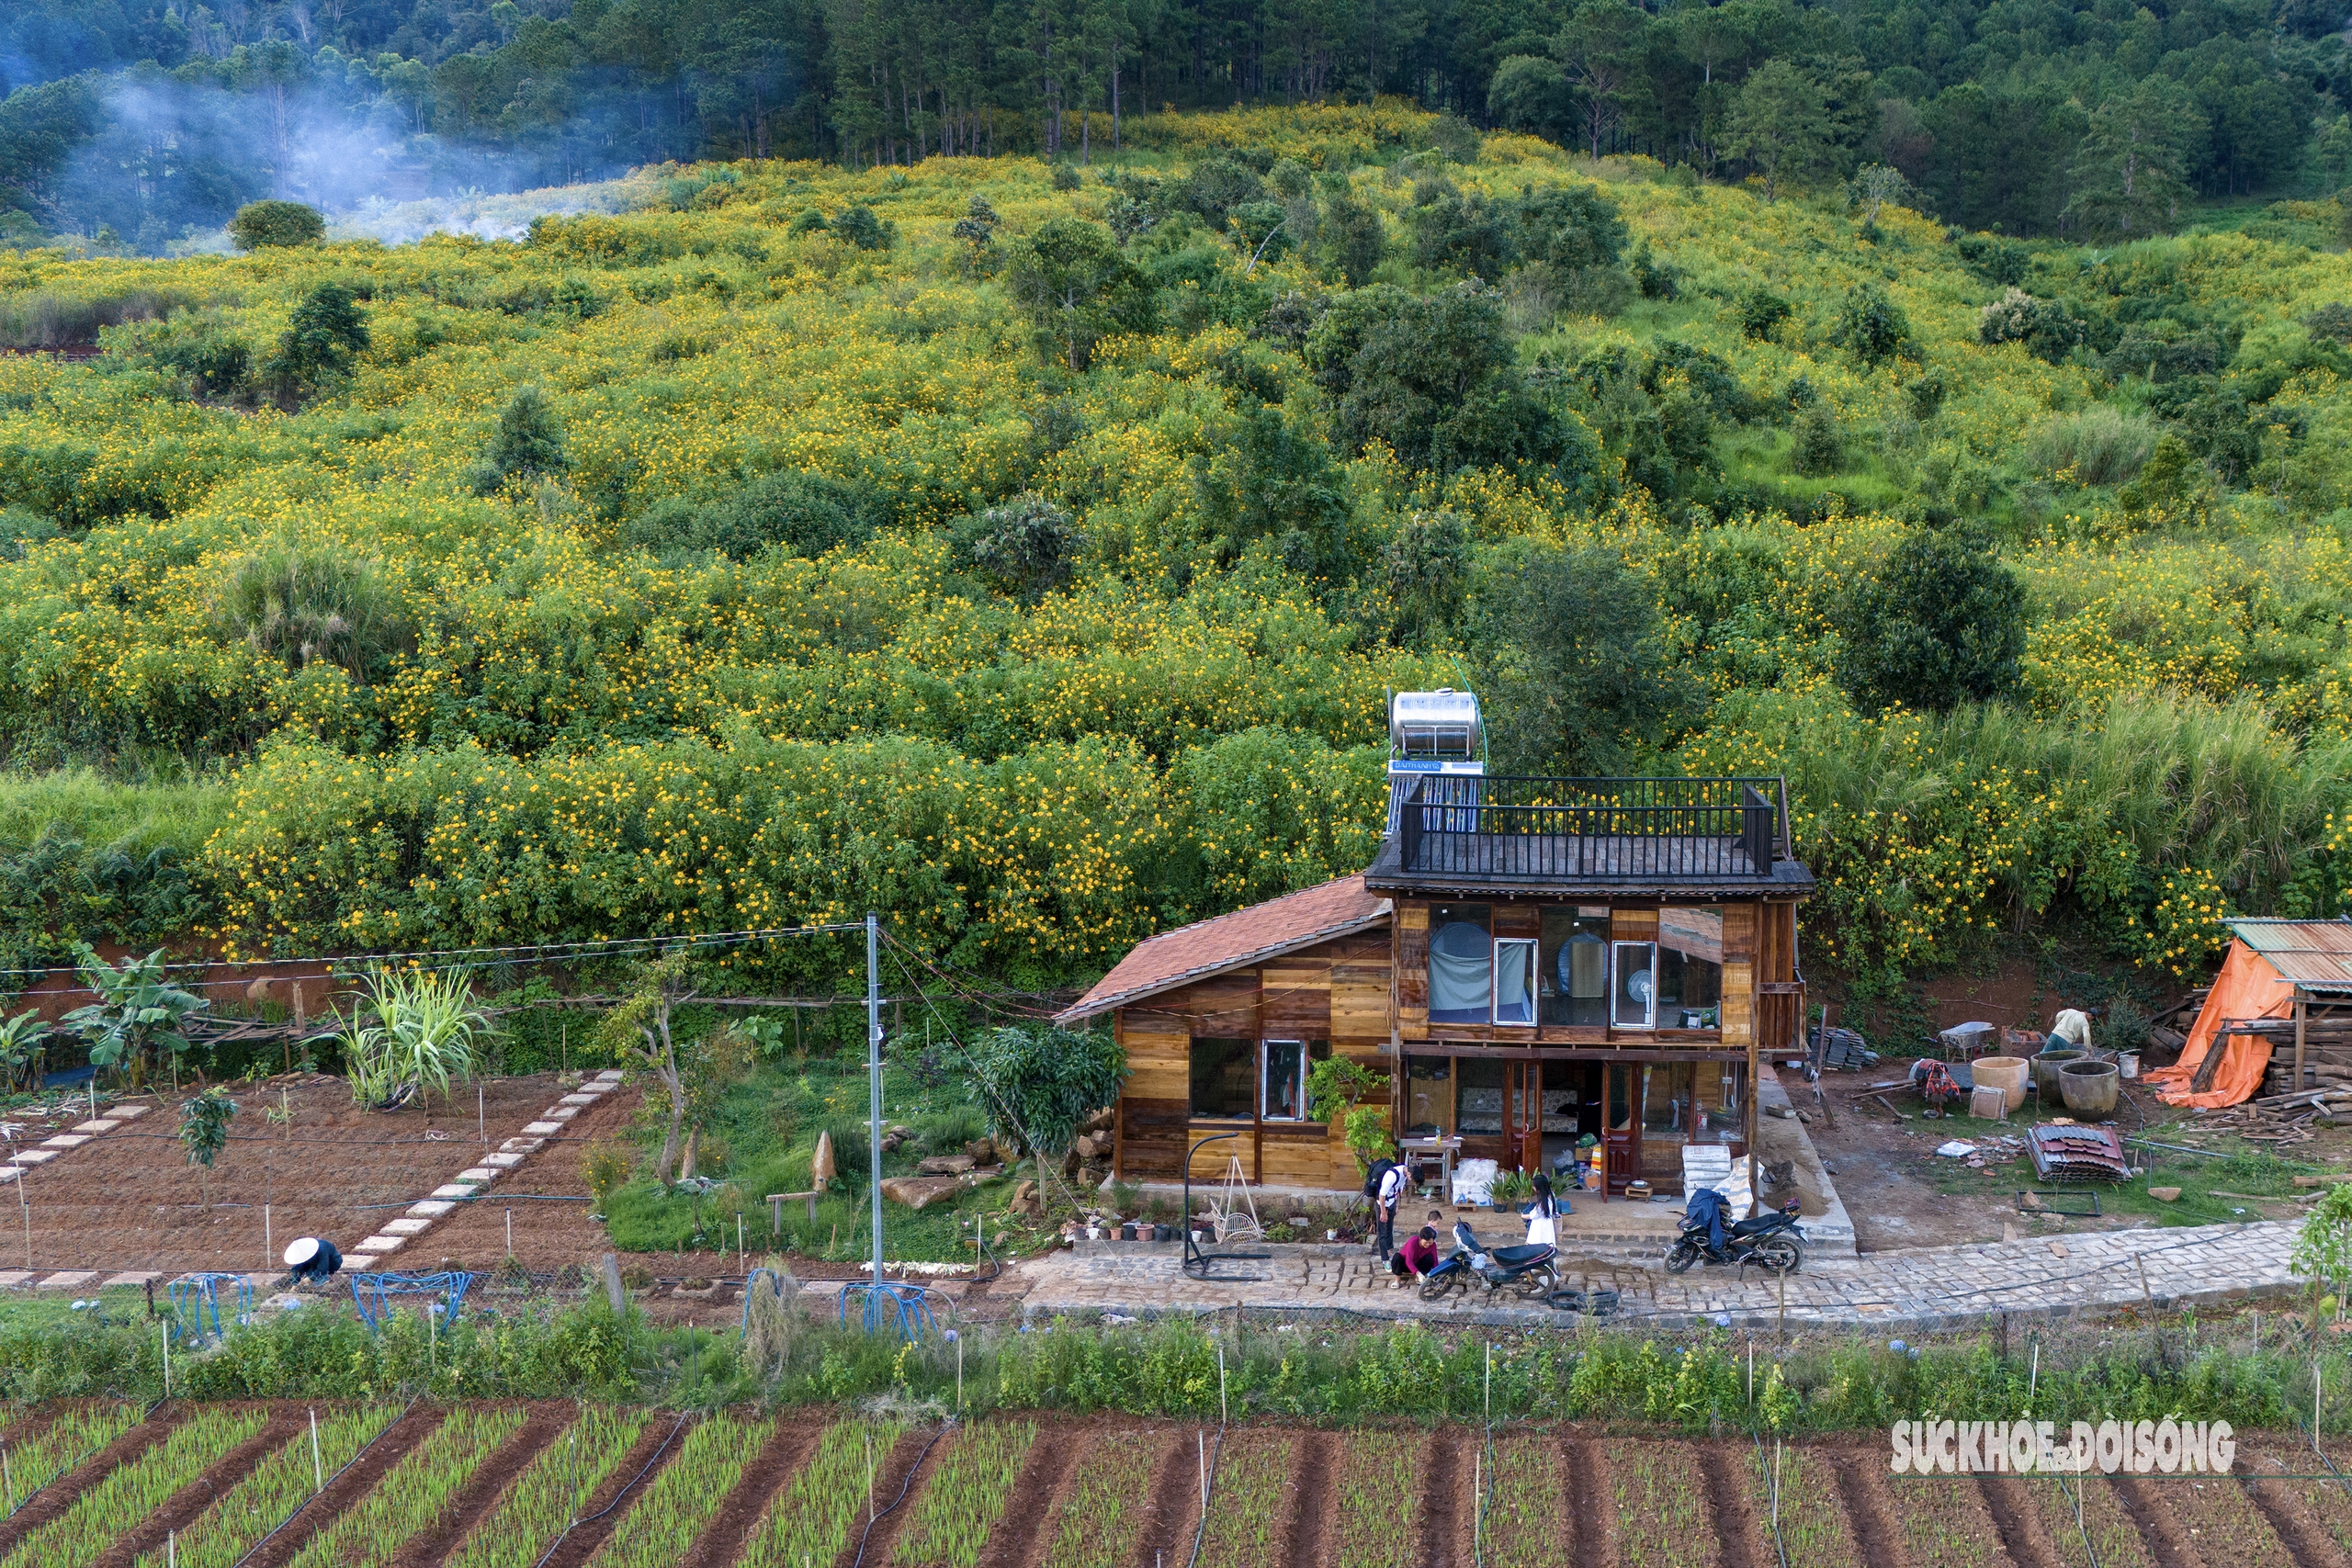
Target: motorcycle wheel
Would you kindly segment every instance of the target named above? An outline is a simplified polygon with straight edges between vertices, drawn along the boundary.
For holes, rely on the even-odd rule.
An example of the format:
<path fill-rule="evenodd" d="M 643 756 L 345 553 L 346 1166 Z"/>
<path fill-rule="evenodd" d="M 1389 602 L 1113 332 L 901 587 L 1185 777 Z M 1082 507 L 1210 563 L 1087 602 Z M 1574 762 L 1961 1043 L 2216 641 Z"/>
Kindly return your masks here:
<path fill-rule="evenodd" d="M 1523 1297 L 1537 1299 L 1546 1299 L 1559 1288 L 1559 1280 L 1555 1270 L 1547 1269 L 1540 1271 L 1531 1271 L 1519 1277 L 1513 1283 L 1518 1293 Z"/>
<path fill-rule="evenodd" d="M 1463 1283 L 1464 1276 L 1457 1270 L 1453 1274 L 1430 1276 L 1424 1279 L 1418 1289 L 1420 1299 L 1432 1302 L 1443 1299 Z"/>
<path fill-rule="evenodd" d="M 1802 1247 L 1792 1236 L 1776 1235 L 1758 1243 L 1749 1260 L 1773 1273 L 1792 1273 L 1800 1270 L 1802 1260 Z"/>
<path fill-rule="evenodd" d="M 1669 1249 L 1665 1260 L 1666 1270 L 1670 1274 L 1681 1274 L 1690 1269 L 1699 1259 L 1702 1254 L 1698 1245 L 1687 1239 L 1680 1239 Z"/>

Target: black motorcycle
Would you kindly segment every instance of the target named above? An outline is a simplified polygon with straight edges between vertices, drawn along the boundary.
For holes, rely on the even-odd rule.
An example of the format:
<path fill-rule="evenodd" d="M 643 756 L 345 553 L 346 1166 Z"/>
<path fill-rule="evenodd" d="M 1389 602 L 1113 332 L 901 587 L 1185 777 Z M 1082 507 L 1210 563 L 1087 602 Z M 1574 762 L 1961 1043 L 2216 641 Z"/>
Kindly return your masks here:
<path fill-rule="evenodd" d="M 1458 1290 L 1466 1292 L 1474 1279 L 1483 1283 L 1490 1295 L 1507 1287 L 1527 1297 L 1548 1298 L 1560 1288 L 1555 1263 L 1557 1247 L 1544 1243 L 1486 1249 L 1476 1239 L 1466 1221 L 1457 1219 L 1453 1227 L 1455 1250 L 1438 1263 L 1421 1281 L 1419 1293 L 1423 1300 L 1437 1301 Z"/>
<path fill-rule="evenodd" d="M 1711 1266 L 1752 1264 L 1774 1273 L 1792 1273 L 1801 1269 L 1804 1235 L 1798 1223 L 1799 1202 L 1792 1198 L 1781 1209 L 1726 1225 L 1724 1245 L 1720 1250 L 1710 1246 L 1708 1224 L 1687 1217 L 1664 1262 L 1668 1274 L 1680 1274 L 1702 1260 Z"/>

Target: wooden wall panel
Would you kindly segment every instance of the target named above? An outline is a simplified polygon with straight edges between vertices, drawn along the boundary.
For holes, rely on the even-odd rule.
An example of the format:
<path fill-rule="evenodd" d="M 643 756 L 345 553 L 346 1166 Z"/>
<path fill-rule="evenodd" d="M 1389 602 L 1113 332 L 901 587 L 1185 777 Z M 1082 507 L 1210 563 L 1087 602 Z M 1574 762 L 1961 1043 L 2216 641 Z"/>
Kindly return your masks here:
<path fill-rule="evenodd" d="M 1726 962 L 1724 967 L 1721 1005 L 1722 1014 L 1721 1038 L 1724 1044 L 1746 1046 L 1752 1041 L 1755 1025 L 1755 979 L 1753 964 L 1745 961 Z"/>
<path fill-rule="evenodd" d="M 1724 960 L 1755 958 L 1758 937 L 1758 906 L 1751 903 L 1725 905 L 1723 909 L 1723 945 Z"/>
<path fill-rule="evenodd" d="M 1239 1130 L 1240 1137 L 1209 1145 L 1192 1158 L 1192 1178 L 1195 1185 L 1220 1180 L 1227 1171 L 1228 1159 L 1238 1157 L 1247 1180 L 1259 1181 L 1255 1158 L 1255 1139 L 1250 1127 L 1236 1128 L 1232 1123 L 1195 1122 L 1187 1129 L 1187 1148 L 1212 1134 Z"/>
<path fill-rule="evenodd" d="M 1611 910 L 1611 933 L 1613 941 L 1655 941 L 1657 935 L 1658 917 L 1656 908 L 1645 909 L 1616 908 Z"/>
<path fill-rule="evenodd" d="M 1129 1074 L 1123 1093 L 1148 1100 L 1188 1101 L 1190 1090 L 1190 1027 L 1185 1019 L 1160 1012 L 1124 1009 L 1118 1018 L 1117 1033 L 1128 1059 Z"/>
<path fill-rule="evenodd" d="M 1543 906 L 1526 903 L 1510 904 L 1499 903 L 1491 907 L 1491 934 L 1498 938 L 1536 938 L 1541 934 Z"/>
<path fill-rule="evenodd" d="M 1796 905 L 1792 902 L 1775 902 L 1759 906 L 1761 931 L 1758 954 L 1758 977 L 1763 980 L 1790 980 L 1795 978 L 1795 938 Z"/>
<path fill-rule="evenodd" d="M 1120 1105 L 1121 1126 L 1118 1145 L 1118 1172 L 1123 1179 L 1180 1179 L 1189 1119 L 1188 1100 L 1141 1099 L 1130 1094 L 1123 1097 Z"/>
<path fill-rule="evenodd" d="M 1385 952 L 1377 961 L 1335 964 L 1330 974 L 1329 998 L 1329 1038 L 1334 1041 L 1385 1043 L 1392 1033 L 1389 1013 L 1391 969 Z"/>
<path fill-rule="evenodd" d="M 1318 1188 L 1328 1186 L 1330 1169 L 1330 1145 L 1329 1138 L 1318 1130 L 1314 1134 L 1276 1132 L 1270 1126 L 1262 1143 L 1263 1173 L 1261 1179 L 1266 1184 Z"/>
<path fill-rule="evenodd" d="M 1329 1039 L 1331 1033 L 1331 964 L 1329 958 L 1297 955 L 1267 964 L 1260 972 L 1260 1018 L 1264 1038 Z"/>
<path fill-rule="evenodd" d="M 1408 1032 L 1425 1033 L 1428 1022 L 1429 906 L 1423 903 L 1399 902 L 1394 916 L 1396 1015 L 1397 1027 Z"/>
<path fill-rule="evenodd" d="M 1186 1018 L 1191 1034 L 1207 1038 L 1259 1038 L 1259 972 L 1254 968 L 1211 977 L 1151 1000 L 1153 1009 Z"/>

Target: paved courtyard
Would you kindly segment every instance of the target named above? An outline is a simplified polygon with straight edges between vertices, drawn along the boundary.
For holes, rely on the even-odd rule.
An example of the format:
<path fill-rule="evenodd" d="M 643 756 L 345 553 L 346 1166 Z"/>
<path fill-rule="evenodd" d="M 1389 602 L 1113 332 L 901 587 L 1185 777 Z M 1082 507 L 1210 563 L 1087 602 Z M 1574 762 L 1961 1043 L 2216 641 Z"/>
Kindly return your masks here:
<path fill-rule="evenodd" d="M 1782 1282 L 1755 1270 L 1701 1267 L 1679 1277 L 1634 1260 L 1569 1259 L 1563 1271 L 1569 1286 L 1620 1292 L 1619 1318 L 1677 1326 L 1728 1316 L 1733 1325 L 1752 1328 L 1854 1325 L 1955 1327 L 2000 1313 L 2040 1318 L 2138 1305 L 2165 1309 L 2282 1293 L 2299 1288 L 2288 1267 L 2293 1224 L 2271 1222 L 2204 1227 L 2102 1232 L 1893 1252 L 1844 1259 L 1809 1258 L 1803 1271 Z M 1396 1289 L 1369 1251 L 1269 1246 L 1267 1261 L 1219 1264 L 1219 1278 L 1198 1281 L 1183 1274 L 1180 1248 L 1105 1242 L 1030 1262 L 1020 1269 L 1024 1314 L 1106 1313 L 1132 1315 L 1212 1312 L 1225 1309 L 1338 1310 L 1387 1317 L 1515 1325 L 1573 1321 L 1566 1314 L 1506 1296 L 1423 1303 L 1412 1290 Z"/>

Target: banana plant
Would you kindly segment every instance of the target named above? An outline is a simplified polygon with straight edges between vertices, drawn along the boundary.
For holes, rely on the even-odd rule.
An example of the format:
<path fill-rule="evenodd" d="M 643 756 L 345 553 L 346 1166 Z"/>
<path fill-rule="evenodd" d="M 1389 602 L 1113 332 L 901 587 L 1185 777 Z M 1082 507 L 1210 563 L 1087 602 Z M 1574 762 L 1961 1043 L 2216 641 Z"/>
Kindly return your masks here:
<path fill-rule="evenodd" d="M 97 1067 L 127 1070 L 134 1083 L 153 1076 L 158 1053 L 167 1056 L 175 1089 L 177 1065 L 191 1044 L 183 1030 L 187 1021 L 209 1004 L 170 980 L 159 949 L 142 958 L 127 960 L 119 967 L 108 964 L 85 943 L 76 943 L 74 948 L 81 984 L 96 995 L 99 1000 L 68 1013 L 62 1021 L 89 1043 L 91 1063 Z"/>
<path fill-rule="evenodd" d="M 37 1010 L 30 1010 L 0 1024 L 0 1087 L 14 1090 L 22 1079 L 26 1088 L 38 1088 L 38 1078 L 29 1072 L 46 1040 L 47 1029 Z"/>

